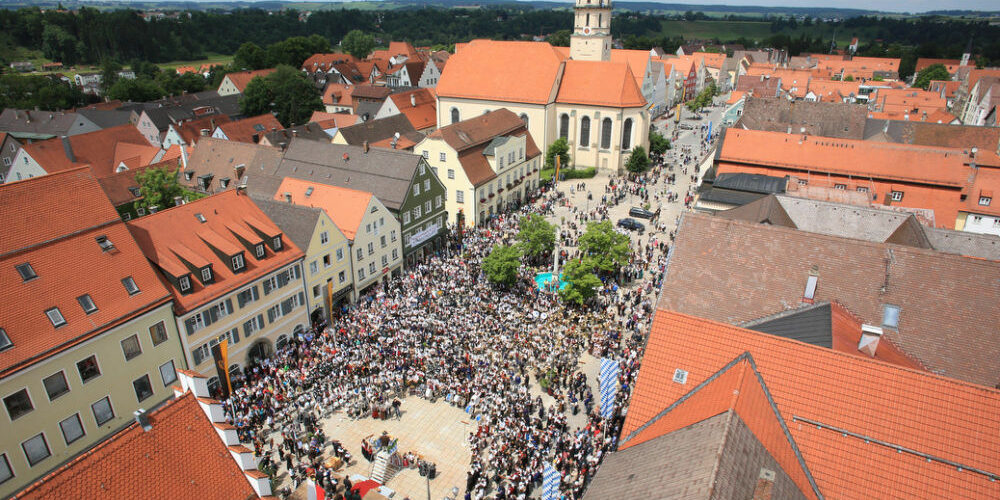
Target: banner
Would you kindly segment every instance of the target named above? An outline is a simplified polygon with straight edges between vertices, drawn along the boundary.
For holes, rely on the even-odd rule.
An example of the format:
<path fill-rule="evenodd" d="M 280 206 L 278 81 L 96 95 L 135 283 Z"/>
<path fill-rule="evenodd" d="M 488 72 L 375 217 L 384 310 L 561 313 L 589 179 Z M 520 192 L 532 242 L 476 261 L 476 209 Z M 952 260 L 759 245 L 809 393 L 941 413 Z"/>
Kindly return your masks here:
<path fill-rule="evenodd" d="M 317 484 L 311 479 L 307 479 L 307 500 L 324 500 L 326 497 L 326 493 L 324 489 Z"/>
<path fill-rule="evenodd" d="M 542 494 L 541 497 L 542 500 L 559 500 L 559 489 L 561 481 L 561 473 L 551 465 L 551 463 L 546 462 L 544 467 L 543 476 Z"/>
<path fill-rule="evenodd" d="M 619 365 L 617 361 L 606 358 L 601 358 L 601 365 L 599 378 L 601 397 L 601 417 L 607 419 L 613 415 L 614 403 L 618 388 Z"/>
<path fill-rule="evenodd" d="M 228 338 L 211 348 L 212 354 L 223 395 L 220 399 L 227 399 L 231 392 L 231 382 L 228 370 Z"/>

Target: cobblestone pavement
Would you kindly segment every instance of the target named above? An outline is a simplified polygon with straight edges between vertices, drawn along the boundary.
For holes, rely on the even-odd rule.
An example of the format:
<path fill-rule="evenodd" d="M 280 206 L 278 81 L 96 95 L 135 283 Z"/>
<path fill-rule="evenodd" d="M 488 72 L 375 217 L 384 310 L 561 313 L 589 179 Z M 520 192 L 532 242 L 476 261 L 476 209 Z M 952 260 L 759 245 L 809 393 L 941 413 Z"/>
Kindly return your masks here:
<path fill-rule="evenodd" d="M 369 476 L 372 464 L 363 458 L 359 445 L 364 437 L 385 431 L 398 438 L 400 452 L 414 451 L 437 465 L 437 477 L 430 481 L 418 474 L 416 469 L 403 469 L 388 479 L 386 486 L 396 492 L 392 499 L 449 499 L 454 486 L 464 492 L 467 466 L 470 458 L 466 437 L 475 429 L 474 423 L 464 411 L 441 400 L 433 403 L 421 398 L 408 397 L 402 400 L 402 417 L 398 420 L 350 419 L 342 412 L 335 412 L 323 420 L 324 431 L 329 438 L 343 443 L 353 455 L 354 463 L 338 472 L 348 475 Z M 675 221 L 684 210 L 683 197 L 692 184 L 694 159 L 685 175 L 675 159 L 685 144 L 695 150 L 700 144 L 699 131 L 680 131 L 679 139 L 672 141 L 674 148 L 667 154 L 667 164 L 673 164 L 677 180 L 676 185 L 667 185 L 662 177 L 656 185 L 650 187 L 652 193 L 662 196 L 669 190 L 681 195 L 677 202 L 656 201 L 650 196 L 651 210 L 662 207 L 661 220 L 667 224 L 668 231 L 674 228 Z M 567 196 L 568 204 L 556 208 L 549 220 L 557 224 L 574 220 L 573 207 L 585 212 L 599 204 L 610 178 L 608 174 L 599 174 L 592 179 L 562 181 L 556 187 Z M 595 395 L 600 393 L 596 382 L 600 364 L 598 359 L 584 352 L 580 358 L 580 369 L 585 373 Z M 643 204 L 638 196 L 629 195 L 619 204 L 608 209 L 612 223 L 628 216 L 629 208 Z M 647 220 L 639 220 L 648 227 L 644 234 L 630 233 L 633 248 L 640 248 L 652 238 L 665 238 L 668 234 L 656 230 Z M 696 128 L 710 120 L 718 124 L 723 108 L 712 108 L 702 121 L 690 121 Z M 656 120 L 654 124 L 668 139 L 675 125 L 672 120 Z M 529 389 L 532 394 L 541 395 L 546 407 L 555 401 L 534 381 Z M 569 428 L 587 424 L 583 410 L 579 414 L 568 416 Z M 301 485 L 290 498 L 305 500 L 307 496 L 305 486 Z M 284 480 L 281 486 L 289 486 L 283 464 L 279 467 L 279 479 Z M 711 165 L 711 155 L 708 151 L 697 160 Z M 574 187 L 582 182 L 586 189 L 578 190 Z M 593 193 L 593 200 L 587 200 L 587 192 Z M 703 166 L 698 177 L 706 171 Z"/>

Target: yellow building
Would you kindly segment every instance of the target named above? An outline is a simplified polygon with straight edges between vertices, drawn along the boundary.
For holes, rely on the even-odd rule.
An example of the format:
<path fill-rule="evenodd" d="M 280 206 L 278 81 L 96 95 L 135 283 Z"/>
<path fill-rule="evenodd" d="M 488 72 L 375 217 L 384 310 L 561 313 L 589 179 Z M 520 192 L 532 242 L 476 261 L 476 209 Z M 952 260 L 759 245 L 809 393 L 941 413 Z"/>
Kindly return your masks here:
<path fill-rule="evenodd" d="M 470 227 L 486 220 L 493 215 L 520 205 L 539 184 L 539 173 L 542 166 L 542 155 L 521 119 L 508 109 L 501 109 L 437 129 L 415 147 L 416 151 L 421 153 L 446 188 L 446 211 L 449 215 L 449 224 L 456 224 L 459 212 L 463 214 L 465 225 Z"/>
<path fill-rule="evenodd" d="M 171 308 L 172 298 L 147 261 L 89 169 L 81 167 L 0 186 L 0 210 L 9 215 L 0 240 L 0 303 L 5 304 L 0 314 L 0 392 L 5 410 L 0 419 L 0 497 L 7 497 L 133 421 L 133 411 L 153 408 L 171 397 L 177 370 L 186 367 Z"/>
<path fill-rule="evenodd" d="M 322 209 L 266 199 L 254 199 L 257 206 L 301 249 L 305 249 L 304 272 L 306 299 L 311 320 L 315 325 L 321 317 L 330 323 L 332 313 L 351 301 L 353 281 L 349 242 L 345 235 Z"/>
<path fill-rule="evenodd" d="M 627 54 L 617 56 L 609 45 L 611 2 L 577 0 L 574 32 L 571 41 L 571 48 L 554 47 L 545 42 L 518 42 L 478 40 L 458 45 L 438 85 L 437 123 L 439 128 L 501 108 L 507 108 L 523 120 L 540 149 L 544 150 L 561 136 L 567 138 L 571 160 L 577 167 L 595 167 L 612 173 L 623 172 L 626 159 L 636 145 L 648 150 L 649 105 L 641 90 L 649 65 L 649 57 L 634 60 Z"/>
<path fill-rule="evenodd" d="M 289 336 L 309 327 L 301 265 L 304 254 L 241 190 L 228 190 L 211 196 L 130 221 L 128 227 L 146 256 L 156 269 L 174 297 L 174 313 L 190 368 L 201 373 L 214 373 L 212 347 L 227 341 L 229 373 L 261 359 L 269 357 L 286 342 Z M 214 393 L 225 390 L 223 377 L 213 376 L 208 382 Z"/>

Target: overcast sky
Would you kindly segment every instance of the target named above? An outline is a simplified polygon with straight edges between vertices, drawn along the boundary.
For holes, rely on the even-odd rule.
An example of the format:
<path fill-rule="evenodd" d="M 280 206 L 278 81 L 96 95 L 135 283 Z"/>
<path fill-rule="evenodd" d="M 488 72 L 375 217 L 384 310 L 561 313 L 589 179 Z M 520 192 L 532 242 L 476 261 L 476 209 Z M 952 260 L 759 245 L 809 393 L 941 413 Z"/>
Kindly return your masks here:
<path fill-rule="evenodd" d="M 821 0 L 694 0 L 690 1 L 680 0 L 662 0 L 666 3 L 694 4 L 699 5 L 732 5 L 807 7 L 845 8 L 898 12 L 923 12 L 931 10 L 978 10 L 995 11 L 1000 10 L 1000 2 L 993 0 L 938 1 L 934 0 L 841 0 L 837 1 Z"/>

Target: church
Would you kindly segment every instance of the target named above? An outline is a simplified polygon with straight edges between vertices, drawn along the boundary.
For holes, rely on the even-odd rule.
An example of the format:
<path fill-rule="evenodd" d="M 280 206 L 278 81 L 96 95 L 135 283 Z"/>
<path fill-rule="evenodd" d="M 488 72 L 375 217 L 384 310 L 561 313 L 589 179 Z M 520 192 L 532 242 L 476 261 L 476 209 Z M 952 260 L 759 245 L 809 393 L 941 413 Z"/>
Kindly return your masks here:
<path fill-rule="evenodd" d="M 649 57 L 639 61 L 631 52 L 612 49 L 610 25 L 612 8 L 610 0 L 576 0 L 574 26 L 570 48 L 554 47 L 545 42 L 475 40 L 457 45 L 437 86 L 437 122 L 441 127 L 501 108 L 507 108 L 523 120 L 536 143 L 546 148 L 560 137 L 567 139 L 572 164 L 577 167 L 593 167 L 612 173 L 623 172 L 625 162 L 634 147 L 641 146 L 648 151 L 649 105 L 640 88 L 648 71 Z"/>

